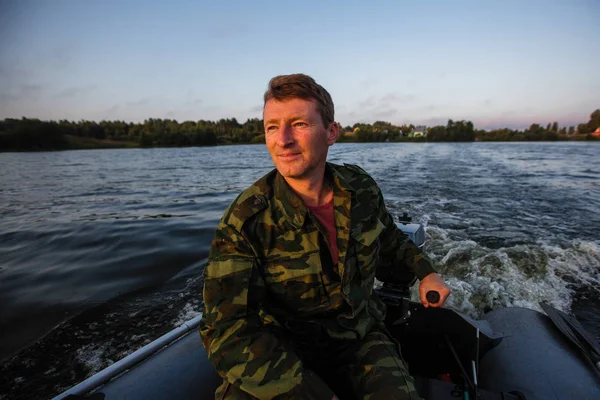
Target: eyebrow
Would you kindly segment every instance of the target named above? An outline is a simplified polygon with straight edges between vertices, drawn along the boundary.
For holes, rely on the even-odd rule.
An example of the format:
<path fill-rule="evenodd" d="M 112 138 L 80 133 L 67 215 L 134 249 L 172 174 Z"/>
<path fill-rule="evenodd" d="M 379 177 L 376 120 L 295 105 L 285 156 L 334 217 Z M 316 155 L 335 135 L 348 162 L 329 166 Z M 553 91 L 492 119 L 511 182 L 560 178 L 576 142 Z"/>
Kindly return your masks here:
<path fill-rule="evenodd" d="M 310 118 L 308 116 L 299 114 L 297 115 L 295 115 L 288 119 L 289 121 L 293 122 L 299 120 L 310 120 Z M 264 124 L 278 123 L 279 121 L 279 119 L 272 118 L 264 121 Z"/>

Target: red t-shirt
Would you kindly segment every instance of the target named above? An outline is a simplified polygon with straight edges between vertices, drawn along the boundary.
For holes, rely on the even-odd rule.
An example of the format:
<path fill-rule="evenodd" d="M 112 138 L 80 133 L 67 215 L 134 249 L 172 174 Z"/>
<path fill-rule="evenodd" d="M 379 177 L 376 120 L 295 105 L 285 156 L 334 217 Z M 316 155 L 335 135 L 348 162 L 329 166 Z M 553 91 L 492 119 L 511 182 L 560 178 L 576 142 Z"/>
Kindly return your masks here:
<path fill-rule="evenodd" d="M 338 261 L 338 250 L 336 237 L 336 227 L 335 223 L 333 203 L 333 198 L 329 203 L 319 206 L 312 207 L 308 207 L 309 209 L 316 217 L 326 230 L 327 235 L 327 239 L 329 242 L 331 250 L 334 269 L 338 269 L 336 268 Z"/>

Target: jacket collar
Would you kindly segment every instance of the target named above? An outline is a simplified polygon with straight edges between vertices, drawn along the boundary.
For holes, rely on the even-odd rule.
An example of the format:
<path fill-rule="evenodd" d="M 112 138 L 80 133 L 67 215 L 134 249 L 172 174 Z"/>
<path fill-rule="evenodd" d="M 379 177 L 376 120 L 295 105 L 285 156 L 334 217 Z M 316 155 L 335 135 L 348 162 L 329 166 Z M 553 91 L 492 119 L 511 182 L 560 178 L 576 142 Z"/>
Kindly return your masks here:
<path fill-rule="evenodd" d="M 335 191 L 335 187 L 341 190 L 351 192 L 355 192 L 354 186 L 351 186 L 347 179 L 340 173 L 336 165 L 328 163 L 326 163 L 326 168 L 325 173 L 326 179 L 333 183 Z"/>
<path fill-rule="evenodd" d="M 281 174 L 278 171 L 275 178 L 274 188 L 275 202 L 277 207 L 281 212 L 287 221 L 296 228 L 302 227 L 305 221 L 308 210 L 302 200 L 292 189 Z M 344 176 L 338 171 L 334 165 L 326 163 L 324 179 L 332 184 L 335 196 L 339 195 L 339 191 L 348 192 L 355 192 L 354 188 L 350 185 Z"/>
<path fill-rule="evenodd" d="M 296 228 L 303 226 L 306 215 L 307 209 L 300 197 L 292 189 L 285 180 L 283 176 L 278 171 L 275 178 L 274 193 L 275 203 L 277 208 L 283 215 L 288 222 Z"/>

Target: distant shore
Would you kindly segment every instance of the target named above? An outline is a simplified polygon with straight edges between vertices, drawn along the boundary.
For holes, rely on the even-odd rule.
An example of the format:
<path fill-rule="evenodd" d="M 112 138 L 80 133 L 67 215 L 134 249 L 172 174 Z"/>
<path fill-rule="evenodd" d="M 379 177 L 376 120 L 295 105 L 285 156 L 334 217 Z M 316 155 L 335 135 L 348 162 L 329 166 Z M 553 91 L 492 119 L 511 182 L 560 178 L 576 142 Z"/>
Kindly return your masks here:
<path fill-rule="evenodd" d="M 133 142 L 117 142 L 110 140 L 95 140 L 97 139 L 75 140 L 68 138 L 69 143 L 65 146 L 53 148 L 37 148 L 17 149 L 19 148 L 8 149 L 0 148 L 0 153 L 5 152 L 34 152 L 57 151 L 82 150 L 122 149 L 137 149 L 160 148 L 206 147 L 210 145 L 198 146 L 141 146 L 137 143 Z M 591 137 L 587 135 L 579 135 L 574 138 L 567 139 L 536 141 L 540 143 L 557 142 L 568 142 L 595 141 L 600 142 L 600 137 Z M 388 143 L 453 143 L 446 141 L 433 141 L 421 140 L 417 139 L 411 139 L 399 140 Z M 514 140 L 510 141 L 486 140 L 476 140 L 477 143 L 528 143 L 532 141 L 523 140 L 519 141 Z M 224 143 L 212 145 L 220 147 L 222 146 L 243 145 L 260 145 L 265 143 Z M 349 141 L 347 140 L 336 143 L 380 143 L 376 141 L 370 142 Z"/>
<path fill-rule="evenodd" d="M 38 119 L 21 118 L 0 120 L 0 151 L 39 151 L 91 149 L 193 147 L 241 144 L 260 144 L 265 142 L 262 119 L 249 119 L 244 123 L 239 123 L 235 118 L 216 121 L 203 120 L 178 122 L 174 120 L 149 119 L 141 123 L 130 123 L 122 121 L 42 121 Z M 600 109 L 594 111 L 590 116 L 590 120 L 577 126 L 562 127 L 556 122 L 545 125 L 532 124 L 527 129 L 517 130 L 506 128 L 487 131 L 475 128 L 473 122 L 462 120 L 458 121 L 448 120 L 448 124 L 430 127 L 409 125 L 398 126 L 384 121 L 377 121 L 372 124 L 357 123 L 352 126 L 340 127 L 338 142 L 361 142 L 365 143 L 382 142 L 520 142 L 543 141 L 600 141 Z"/>

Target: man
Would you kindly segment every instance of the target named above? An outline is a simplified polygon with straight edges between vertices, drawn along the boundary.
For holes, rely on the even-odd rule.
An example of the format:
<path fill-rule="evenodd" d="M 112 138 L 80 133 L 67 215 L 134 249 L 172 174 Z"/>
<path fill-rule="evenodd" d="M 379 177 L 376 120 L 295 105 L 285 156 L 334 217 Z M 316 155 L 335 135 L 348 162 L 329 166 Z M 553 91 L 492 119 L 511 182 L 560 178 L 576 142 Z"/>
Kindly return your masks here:
<path fill-rule="evenodd" d="M 334 121 L 334 108 L 330 94 L 309 76 L 296 74 L 272 78 L 264 97 L 264 121 L 266 144 L 276 168 L 244 191 L 227 209 L 217 229 L 205 273 L 204 298 L 205 306 L 200 332 L 209 358 L 224 381 L 214 396 L 221 398 L 373 399 L 419 399 L 395 341 L 390 338 L 383 324 L 386 308 L 373 291 L 375 268 L 409 268 L 420 280 L 420 297 L 425 306 L 441 307 L 450 292 L 427 258 L 395 225 L 385 206 L 381 192 L 370 176 L 358 166 L 326 164 L 328 148 L 338 139 L 339 127 Z M 430 290 L 438 290 L 442 299 L 436 304 L 428 304 L 425 294 Z"/>

